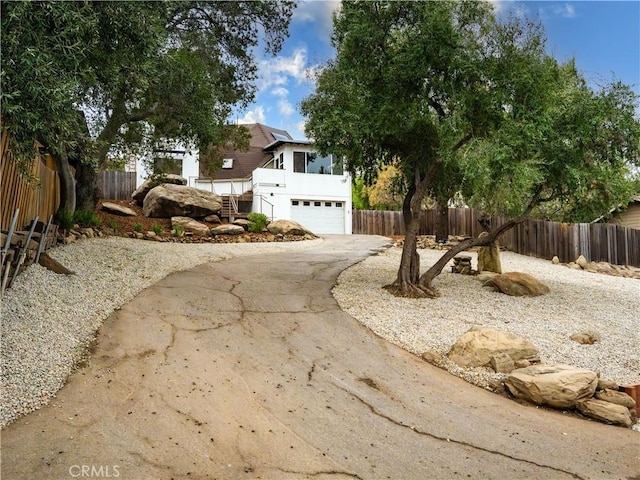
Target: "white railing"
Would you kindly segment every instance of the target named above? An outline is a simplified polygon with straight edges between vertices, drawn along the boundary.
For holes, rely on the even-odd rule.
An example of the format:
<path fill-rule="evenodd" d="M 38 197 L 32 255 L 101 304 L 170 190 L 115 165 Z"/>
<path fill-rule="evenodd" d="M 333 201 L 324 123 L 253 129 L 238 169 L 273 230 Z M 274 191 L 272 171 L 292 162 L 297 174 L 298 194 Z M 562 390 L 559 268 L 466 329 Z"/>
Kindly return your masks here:
<path fill-rule="evenodd" d="M 270 207 L 271 215 L 267 215 L 271 222 L 275 221 L 274 220 L 273 214 L 274 206 L 273 204 L 265 199 L 264 196 L 260 195 L 260 213 L 264 213 L 263 203 L 265 203 Z"/>

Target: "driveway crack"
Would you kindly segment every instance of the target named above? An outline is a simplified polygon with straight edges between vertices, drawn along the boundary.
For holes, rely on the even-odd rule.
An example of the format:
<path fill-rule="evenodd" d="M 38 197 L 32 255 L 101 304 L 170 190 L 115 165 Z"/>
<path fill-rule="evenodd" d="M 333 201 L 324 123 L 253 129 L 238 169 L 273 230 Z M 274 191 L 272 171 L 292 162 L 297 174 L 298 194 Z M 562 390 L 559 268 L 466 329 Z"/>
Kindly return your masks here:
<path fill-rule="evenodd" d="M 530 464 L 542 468 L 548 469 L 568 475 L 579 480 L 585 480 L 584 478 L 575 473 L 547 465 L 544 465 L 527 459 L 517 458 L 502 452 L 475 445 L 459 440 L 443 437 L 421 430 L 414 426 L 406 424 L 391 417 L 381 412 L 367 401 L 356 394 L 338 385 L 335 386 L 353 397 L 368 408 L 372 413 L 396 425 L 410 430 L 415 433 L 437 440 L 464 446 L 488 453 L 497 455 L 519 462 Z"/>

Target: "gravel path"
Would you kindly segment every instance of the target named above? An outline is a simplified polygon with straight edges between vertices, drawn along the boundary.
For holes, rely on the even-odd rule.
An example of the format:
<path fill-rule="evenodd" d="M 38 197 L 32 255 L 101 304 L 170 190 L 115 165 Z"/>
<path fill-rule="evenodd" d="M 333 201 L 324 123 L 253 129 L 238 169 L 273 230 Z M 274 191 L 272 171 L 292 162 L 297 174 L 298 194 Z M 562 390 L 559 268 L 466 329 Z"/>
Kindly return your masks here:
<path fill-rule="evenodd" d="M 394 297 L 381 287 L 395 279 L 400 260 L 401 248 L 392 247 L 381 254 L 371 257 L 343 272 L 333 292 L 342 309 L 363 323 L 380 336 L 418 355 L 428 351 L 446 354 L 460 336 L 475 325 L 514 333 L 532 342 L 539 349 L 541 360 L 549 364 L 563 363 L 600 372 L 602 378 L 614 380 L 621 384 L 639 382 L 640 375 L 640 280 L 574 270 L 548 261 L 507 252 L 500 253 L 503 271 L 518 271 L 530 274 L 550 287 L 550 294 L 534 298 L 512 297 L 482 287 L 480 282 L 472 276 L 451 273 L 448 266 L 434 283 L 443 295 L 436 299 L 411 299 Z M 494 381 L 504 377 L 487 368 L 462 369 L 444 358 L 441 367 L 486 389 Z M 595 330 L 603 339 L 592 345 L 582 345 L 569 339 L 571 335 L 586 330 Z M 433 264 L 443 254 L 440 250 L 420 250 L 421 264 L 424 269 Z M 472 258 L 472 264 L 476 265 L 476 254 L 467 252 Z"/>
<path fill-rule="evenodd" d="M 333 293 L 343 309 L 384 338 L 416 354 L 429 350 L 444 354 L 459 336 L 475 324 L 510 331 L 531 340 L 540 350 L 542 360 L 551 363 L 565 363 L 600 371 L 602 376 L 622 383 L 635 382 L 640 378 L 640 306 L 640 281 L 576 271 L 541 260 L 504 252 L 501 257 L 504 271 L 525 271 L 550 286 L 551 294 L 533 299 L 511 297 L 486 290 L 472 277 L 444 272 L 435 282 L 444 295 L 438 299 L 413 300 L 393 297 L 380 287 L 394 279 L 402 249 L 393 247 L 352 267 L 341 274 Z M 75 272 L 74 276 L 57 275 L 37 265 L 30 266 L 2 298 L 0 427 L 48 403 L 63 384 L 75 365 L 81 361 L 96 333 L 109 314 L 132 299 L 137 293 L 175 271 L 187 269 L 206 262 L 218 261 L 237 256 L 308 248 L 322 241 L 238 244 L 182 244 L 149 242 L 116 237 L 108 237 L 82 241 L 52 250 L 50 255 Z M 450 364 L 444 366 L 454 373 L 486 388 L 491 379 L 500 377 L 484 369 L 461 370 Z M 570 334 L 591 328 L 601 334 L 602 342 L 589 346 L 579 345 L 569 339 Z M 423 268 L 435 262 L 441 252 L 421 249 Z"/>

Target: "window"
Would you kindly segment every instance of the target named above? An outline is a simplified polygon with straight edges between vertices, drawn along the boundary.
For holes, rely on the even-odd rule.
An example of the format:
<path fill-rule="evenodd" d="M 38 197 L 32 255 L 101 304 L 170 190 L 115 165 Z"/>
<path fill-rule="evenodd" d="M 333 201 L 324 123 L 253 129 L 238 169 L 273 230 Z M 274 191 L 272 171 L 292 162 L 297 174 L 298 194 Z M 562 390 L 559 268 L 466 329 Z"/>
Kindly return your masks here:
<path fill-rule="evenodd" d="M 294 152 L 294 172 L 300 173 L 317 174 L 326 174 L 343 175 L 343 168 L 342 161 L 337 161 L 334 165 L 332 155 L 324 157 L 315 152 Z"/>
<path fill-rule="evenodd" d="M 308 201 L 304 201 L 303 204 L 305 206 L 310 206 L 310 202 Z"/>
<path fill-rule="evenodd" d="M 314 206 L 319 207 L 321 206 L 321 202 L 317 202 L 319 201 L 315 202 L 314 201 Z"/>
<path fill-rule="evenodd" d="M 335 206 L 338 207 L 342 208 L 340 207 L 342 207 L 342 202 L 336 202 Z"/>
<path fill-rule="evenodd" d="M 223 158 L 222 168 L 225 169 L 232 169 L 233 167 L 233 158 L 225 158 L 224 160 Z"/>
<path fill-rule="evenodd" d="M 302 173 L 306 173 L 306 152 L 294 152 L 294 172 Z"/>
<path fill-rule="evenodd" d="M 277 169 L 284 169 L 284 157 L 283 153 L 280 153 L 280 155 L 274 159 L 274 168 Z"/>
<path fill-rule="evenodd" d="M 330 202 L 325 202 L 325 207 L 331 207 L 332 205 L 332 203 Z"/>
<path fill-rule="evenodd" d="M 155 174 L 171 174 L 182 175 L 182 159 L 178 159 L 170 157 L 155 157 L 153 164 L 153 170 Z"/>
<path fill-rule="evenodd" d="M 275 140 L 282 141 L 287 141 L 290 139 L 285 135 L 274 132 L 271 132 L 272 135 Z"/>
<path fill-rule="evenodd" d="M 299 205 L 299 201 L 297 200 L 293 200 L 292 203 L 293 206 L 297 206 Z"/>

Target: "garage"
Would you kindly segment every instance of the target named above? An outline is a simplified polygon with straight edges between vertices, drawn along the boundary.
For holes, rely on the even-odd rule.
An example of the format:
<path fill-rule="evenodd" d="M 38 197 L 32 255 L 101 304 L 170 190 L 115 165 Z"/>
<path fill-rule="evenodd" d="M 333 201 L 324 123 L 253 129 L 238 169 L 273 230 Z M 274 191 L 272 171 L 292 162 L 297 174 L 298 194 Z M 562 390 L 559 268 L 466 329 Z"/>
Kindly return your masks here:
<path fill-rule="evenodd" d="M 345 202 L 337 201 L 301 200 L 292 200 L 291 205 L 291 219 L 299 223 L 312 232 L 316 234 L 345 234 Z"/>

